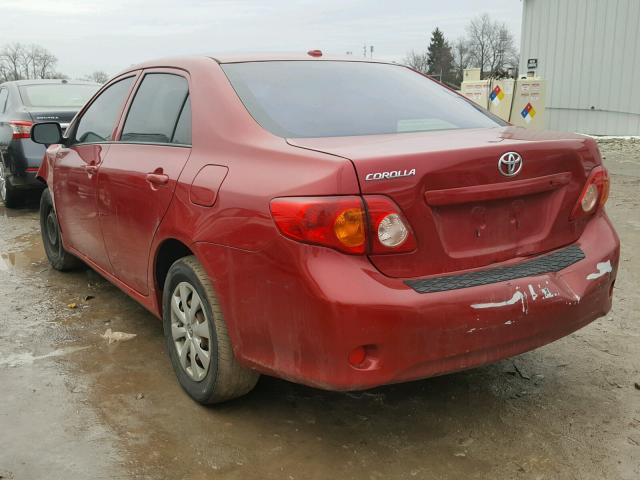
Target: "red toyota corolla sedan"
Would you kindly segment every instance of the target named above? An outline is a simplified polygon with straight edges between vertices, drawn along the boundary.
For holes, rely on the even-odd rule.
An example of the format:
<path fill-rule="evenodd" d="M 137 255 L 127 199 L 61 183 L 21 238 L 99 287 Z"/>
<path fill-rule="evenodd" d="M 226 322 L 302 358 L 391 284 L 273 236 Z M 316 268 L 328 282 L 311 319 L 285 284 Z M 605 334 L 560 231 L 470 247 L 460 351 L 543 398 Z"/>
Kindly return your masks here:
<path fill-rule="evenodd" d="M 130 68 L 106 84 L 74 119 L 63 138 L 57 123 L 33 125 L 32 140 L 50 145 L 38 176 L 48 185 L 41 199 L 41 228 L 47 255 L 54 268 L 65 271 L 82 260 L 162 319 L 168 351 L 180 385 L 199 403 L 215 403 L 249 393 L 262 373 L 325 389 L 353 390 L 428 377 L 487 364 L 540 346 L 573 332 L 609 311 L 619 258 L 619 240 L 604 210 L 610 182 L 593 138 L 514 128 L 445 87 L 405 67 L 381 62 L 330 59 L 313 50 L 309 55 L 163 59 Z"/>

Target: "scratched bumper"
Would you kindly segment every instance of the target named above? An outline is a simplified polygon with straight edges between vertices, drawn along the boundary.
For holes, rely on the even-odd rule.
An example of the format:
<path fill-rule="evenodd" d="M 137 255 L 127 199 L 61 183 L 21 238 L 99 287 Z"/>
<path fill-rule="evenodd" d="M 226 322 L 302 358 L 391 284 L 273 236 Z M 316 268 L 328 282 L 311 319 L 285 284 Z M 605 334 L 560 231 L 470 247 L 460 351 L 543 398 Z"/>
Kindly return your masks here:
<path fill-rule="evenodd" d="M 585 258 L 560 271 L 470 288 L 432 294 L 416 294 L 412 302 L 401 301 L 380 314 L 377 309 L 364 314 L 363 321 L 376 327 L 366 329 L 358 344 L 376 344 L 376 359 L 370 370 L 359 371 L 357 376 L 346 375 L 344 388 L 350 385 L 361 388 L 428 377 L 487 364 L 539 347 L 564 336 L 584 326 L 610 310 L 612 288 L 616 278 L 619 255 L 619 240 L 605 215 L 593 220 L 577 244 L 585 252 Z M 379 298 L 374 292 L 371 297 Z"/>
<path fill-rule="evenodd" d="M 569 334 L 608 312 L 611 307 L 611 290 L 616 277 L 619 255 L 619 239 L 604 213 L 590 222 L 577 244 L 586 256 L 563 270 L 498 283 L 435 293 L 418 294 L 400 279 L 392 279 L 381 274 L 361 257 L 349 257 L 324 249 L 315 249 L 313 255 L 299 255 L 295 274 L 288 269 L 281 269 L 271 282 L 254 283 L 260 276 L 261 266 L 255 255 L 227 252 L 235 256 L 234 265 L 239 270 L 251 268 L 254 275 L 243 280 L 244 296 L 233 300 L 238 285 L 231 286 L 221 297 L 231 298 L 233 305 L 226 307 L 235 312 L 230 328 L 239 361 L 262 372 L 321 388 L 336 390 L 353 390 L 428 377 L 487 364 L 536 348 Z M 367 346 L 368 356 L 363 368 L 353 368 L 347 360 L 350 351 L 361 345 Z M 253 304 L 253 290 L 262 300 L 260 312 L 247 306 Z M 264 266 L 265 270 L 274 271 L 271 264 Z M 221 281 L 220 288 L 227 288 Z"/>

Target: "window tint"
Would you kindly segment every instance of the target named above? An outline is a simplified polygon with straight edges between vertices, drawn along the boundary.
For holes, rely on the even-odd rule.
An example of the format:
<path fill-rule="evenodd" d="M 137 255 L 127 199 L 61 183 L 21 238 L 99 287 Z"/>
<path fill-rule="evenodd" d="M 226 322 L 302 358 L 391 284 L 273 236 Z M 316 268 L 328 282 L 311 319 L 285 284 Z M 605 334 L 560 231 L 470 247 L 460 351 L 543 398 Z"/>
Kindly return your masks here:
<path fill-rule="evenodd" d="M 5 88 L 1 89 L 0 90 L 0 113 L 4 113 L 8 96 L 8 90 Z"/>
<path fill-rule="evenodd" d="M 191 135 L 191 130 L 192 122 L 190 98 L 188 97 L 185 103 L 177 123 L 174 135 L 171 142 L 176 144 L 191 145 L 192 140 Z"/>
<path fill-rule="evenodd" d="M 120 140 L 123 142 L 170 143 L 177 125 L 178 119 L 188 93 L 188 82 L 184 77 L 177 75 L 152 73 L 145 76 L 135 96 L 128 113 Z"/>
<path fill-rule="evenodd" d="M 467 128 L 495 127 L 506 123 L 484 113 L 470 102 L 433 81 L 403 66 L 386 64 L 338 61 L 272 61 L 223 64 L 222 68 L 245 106 L 258 123 L 271 132 L 282 137 L 316 137 L 366 135 Z"/>
<path fill-rule="evenodd" d="M 83 115 L 79 122 L 75 135 L 76 141 L 81 143 L 111 141 L 113 131 L 123 104 L 125 101 L 134 77 L 129 77 L 113 84 L 100 94 Z"/>

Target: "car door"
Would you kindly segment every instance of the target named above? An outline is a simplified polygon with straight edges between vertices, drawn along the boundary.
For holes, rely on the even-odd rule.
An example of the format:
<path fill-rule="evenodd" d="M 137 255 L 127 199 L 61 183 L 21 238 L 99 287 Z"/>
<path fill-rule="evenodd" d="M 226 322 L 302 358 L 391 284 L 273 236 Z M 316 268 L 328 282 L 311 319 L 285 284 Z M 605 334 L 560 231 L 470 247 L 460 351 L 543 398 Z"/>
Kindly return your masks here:
<path fill-rule="evenodd" d="M 100 168 L 98 183 L 100 220 L 108 255 L 116 277 L 140 294 L 147 295 L 149 291 L 147 272 L 151 244 L 155 233 L 170 204 L 179 176 L 191 152 L 191 140 L 190 135 L 191 115 L 188 77 L 183 71 L 166 69 L 155 69 L 145 71 L 124 118 L 118 141 L 110 146 L 109 153 Z"/>
<path fill-rule="evenodd" d="M 78 251 L 105 271 L 112 272 L 106 251 L 98 217 L 98 207 L 96 199 L 98 170 L 106 156 L 124 106 L 137 75 L 132 75 L 114 82 L 99 94 L 84 111 L 69 133 L 67 144 L 60 147 L 55 155 L 53 191 L 56 210 L 66 247 Z"/>

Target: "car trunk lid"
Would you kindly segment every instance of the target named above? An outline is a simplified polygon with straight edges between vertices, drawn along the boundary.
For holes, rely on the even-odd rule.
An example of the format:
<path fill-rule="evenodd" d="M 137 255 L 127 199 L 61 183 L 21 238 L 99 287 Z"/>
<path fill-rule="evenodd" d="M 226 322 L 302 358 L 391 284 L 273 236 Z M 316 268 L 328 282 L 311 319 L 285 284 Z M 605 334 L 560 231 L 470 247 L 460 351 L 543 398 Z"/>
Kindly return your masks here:
<path fill-rule="evenodd" d="M 24 107 L 26 112 L 29 114 L 34 123 L 49 122 L 55 122 L 59 123 L 64 131 L 78 111 L 77 109 L 72 110 L 68 109 L 37 107 Z"/>
<path fill-rule="evenodd" d="M 373 255 L 369 258 L 380 271 L 392 277 L 416 277 L 477 268 L 511 259 L 539 254 L 575 242 L 581 233 L 581 223 L 570 221 L 570 215 L 590 170 L 601 162 L 595 141 L 587 137 L 505 127 L 500 128 L 350 137 L 287 139 L 291 145 L 327 153 L 350 159 L 355 167 L 363 194 L 381 194 L 391 197 L 402 210 L 414 231 L 418 246 L 414 253 Z M 515 152 L 522 157 L 522 169 L 517 175 L 509 176 L 499 173 L 498 160 L 507 152 Z"/>

